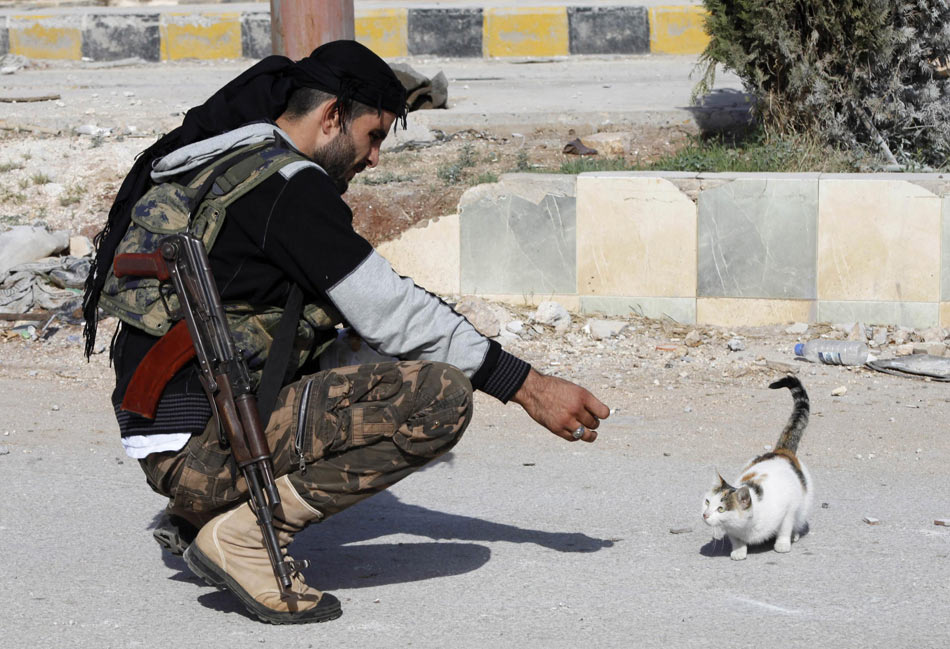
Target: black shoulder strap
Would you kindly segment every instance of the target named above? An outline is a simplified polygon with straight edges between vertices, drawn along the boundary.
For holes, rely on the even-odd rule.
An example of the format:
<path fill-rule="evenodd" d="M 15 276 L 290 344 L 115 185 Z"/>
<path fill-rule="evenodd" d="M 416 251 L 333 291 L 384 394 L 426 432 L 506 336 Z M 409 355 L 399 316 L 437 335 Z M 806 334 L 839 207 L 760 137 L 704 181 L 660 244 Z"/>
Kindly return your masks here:
<path fill-rule="evenodd" d="M 258 392 L 258 409 L 261 422 L 266 427 L 277 401 L 280 390 L 289 378 L 291 363 L 291 355 L 303 304 L 302 290 L 294 283 L 290 291 L 283 313 L 277 327 L 262 373 L 261 383 Z"/>

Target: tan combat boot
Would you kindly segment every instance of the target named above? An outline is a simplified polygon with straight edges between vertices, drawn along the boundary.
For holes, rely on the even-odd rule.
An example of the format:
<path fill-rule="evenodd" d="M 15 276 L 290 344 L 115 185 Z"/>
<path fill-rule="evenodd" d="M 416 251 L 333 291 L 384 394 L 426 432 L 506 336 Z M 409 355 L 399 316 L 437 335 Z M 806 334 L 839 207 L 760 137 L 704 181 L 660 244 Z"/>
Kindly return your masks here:
<path fill-rule="evenodd" d="M 342 612 L 339 601 L 333 596 L 307 586 L 299 572 L 292 575 L 291 597 L 283 599 L 266 550 L 258 523 L 250 504 L 246 502 L 216 517 L 203 526 L 184 554 L 184 559 L 193 572 L 211 585 L 232 591 L 252 613 L 264 621 L 276 624 L 320 622 L 338 618 Z M 297 493 L 286 475 L 276 481 L 282 504 L 275 510 L 273 523 L 281 551 L 286 561 L 286 550 L 294 535 L 310 523 L 319 519 L 321 514 L 309 506 Z"/>

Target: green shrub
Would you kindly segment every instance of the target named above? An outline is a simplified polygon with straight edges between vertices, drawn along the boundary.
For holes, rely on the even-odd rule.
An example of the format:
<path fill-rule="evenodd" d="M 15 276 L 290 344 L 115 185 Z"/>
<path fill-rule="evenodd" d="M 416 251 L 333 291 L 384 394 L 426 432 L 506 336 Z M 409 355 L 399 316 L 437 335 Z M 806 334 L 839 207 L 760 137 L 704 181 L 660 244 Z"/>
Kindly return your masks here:
<path fill-rule="evenodd" d="M 947 167 L 950 163 L 950 79 L 938 70 L 950 54 L 950 2 L 941 0 L 703 0 L 709 15 L 705 24 L 711 38 L 701 60 L 706 72 L 697 89 L 701 93 L 711 88 L 717 62 L 739 74 L 746 88 L 758 98 L 757 110 L 763 125 L 771 133 L 813 135 L 836 147 L 874 152 L 893 165 Z"/>

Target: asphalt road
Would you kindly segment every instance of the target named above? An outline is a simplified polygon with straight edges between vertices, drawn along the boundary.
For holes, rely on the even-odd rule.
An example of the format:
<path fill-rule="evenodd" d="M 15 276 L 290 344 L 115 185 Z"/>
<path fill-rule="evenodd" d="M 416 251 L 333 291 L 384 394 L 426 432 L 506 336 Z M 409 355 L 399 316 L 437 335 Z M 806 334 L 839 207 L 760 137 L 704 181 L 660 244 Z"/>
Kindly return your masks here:
<path fill-rule="evenodd" d="M 92 367 L 83 367 L 70 355 L 36 365 L 11 356 L 7 343 L 0 381 L 0 409 L 4 414 L 0 454 L 0 648 L 239 647 L 735 647 L 938 647 L 948 640 L 942 617 L 950 602 L 950 529 L 932 524 L 948 515 L 946 466 L 950 458 L 945 425 L 950 409 L 945 386 L 828 367 L 807 376 L 814 412 L 801 448 L 817 485 L 810 532 L 784 556 L 762 547 L 743 562 L 730 561 L 727 544 L 712 542 L 700 519 L 700 503 L 718 468 L 729 475 L 776 437 L 791 405 L 787 395 L 702 376 L 674 390 L 634 374 L 624 391 L 598 391 L 616 411 L 594 445 L 566 444 L 534 426 L 518 409 L 480 397 L 474 422 L 451 456 L 347 512 L 302 532 L 293 553 L 314 560 L 306 579 L 341 598 L 345 614 L 336 621 L 315 626 L 273 627 L 250 619 L 230 596 L 200 584 L 179 559 L 163 556 L 148 532 L 164 501 L 148 490 L 138 467 L 122 454 L 108 403 L 109 371 L 100 355 Z M 845 398 L 827 396 L 842 381 L 851 386 Z M 576 378 L 596 387 L 597 369 Z"/>
<path fill-rule="evenodd" d="M 644 55 L 600 57 L 582 56 L 547 59 L 502 60 L 409 58 L 401 60 L 429 78 L 442 70 L 449 80 L 449 109 L 421 111 L 410 116 L 410 121 L 419 116 L 432 127 L 450 131 L 472 128 L 507 132 L 556 125 L 568 125 L 590 130 L 609 124 L 678 124 L 692 120 L 687 108 L 698 75 L 691 76 L 697 57 Z M 49 67 L 24 69 L 0 77 L 0 97 L 19 98 L 60 95 L 58 100 L 23 103 L 0 103 L 0 121 L 9 126 L 37 126 L 51 130 L 70 130 L 87 124 L 112 129 L 117 133 L 133 128 L 137 134 L 161 133 L 178 125 L 185 110 L 204 101 L 211 93 L 254 63 L 250 60 L 117 65 L 106 63 L 48 62 Z M 733 74 L 720 74 L 717 87 L 737 89 L 742 85 Z"/>

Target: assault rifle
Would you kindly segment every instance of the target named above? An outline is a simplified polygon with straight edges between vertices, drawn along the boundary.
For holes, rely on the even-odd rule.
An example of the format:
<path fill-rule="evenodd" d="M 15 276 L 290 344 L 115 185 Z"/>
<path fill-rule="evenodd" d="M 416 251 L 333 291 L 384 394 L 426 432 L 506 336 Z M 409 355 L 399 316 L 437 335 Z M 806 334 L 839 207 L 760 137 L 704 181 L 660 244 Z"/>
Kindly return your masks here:
<path fill-rule="evenodd" d="M 164 290 L 161 296 L 172 319 L 183 318 L 200 368 L 200 378 L 214 408 L 223 446 L 230 446 L 232 454 L 246 481 L 250 498 L 282 596 L 290 595 L 292 573 L 309 565 L 307 561 L 284 561 L 273 525 L 273 514 L 280 501 L 275 481 L 270 451 L 260 419 L 256 397 L 251 388 L 248 368 L 231 335 L 204 245 L 200 240 L 189 234 L 174 234 L 162 239 L 154 253 L 129 253 L 116 256 L 113 266 L 115 277 L 132 276 L 156 278 L 167 286 L 168 281 L 180 301 L 177 312 L 169 307 Z M 180 322 L 165 337 L 172 336 L 176 329 L 181 333 Z"/>

